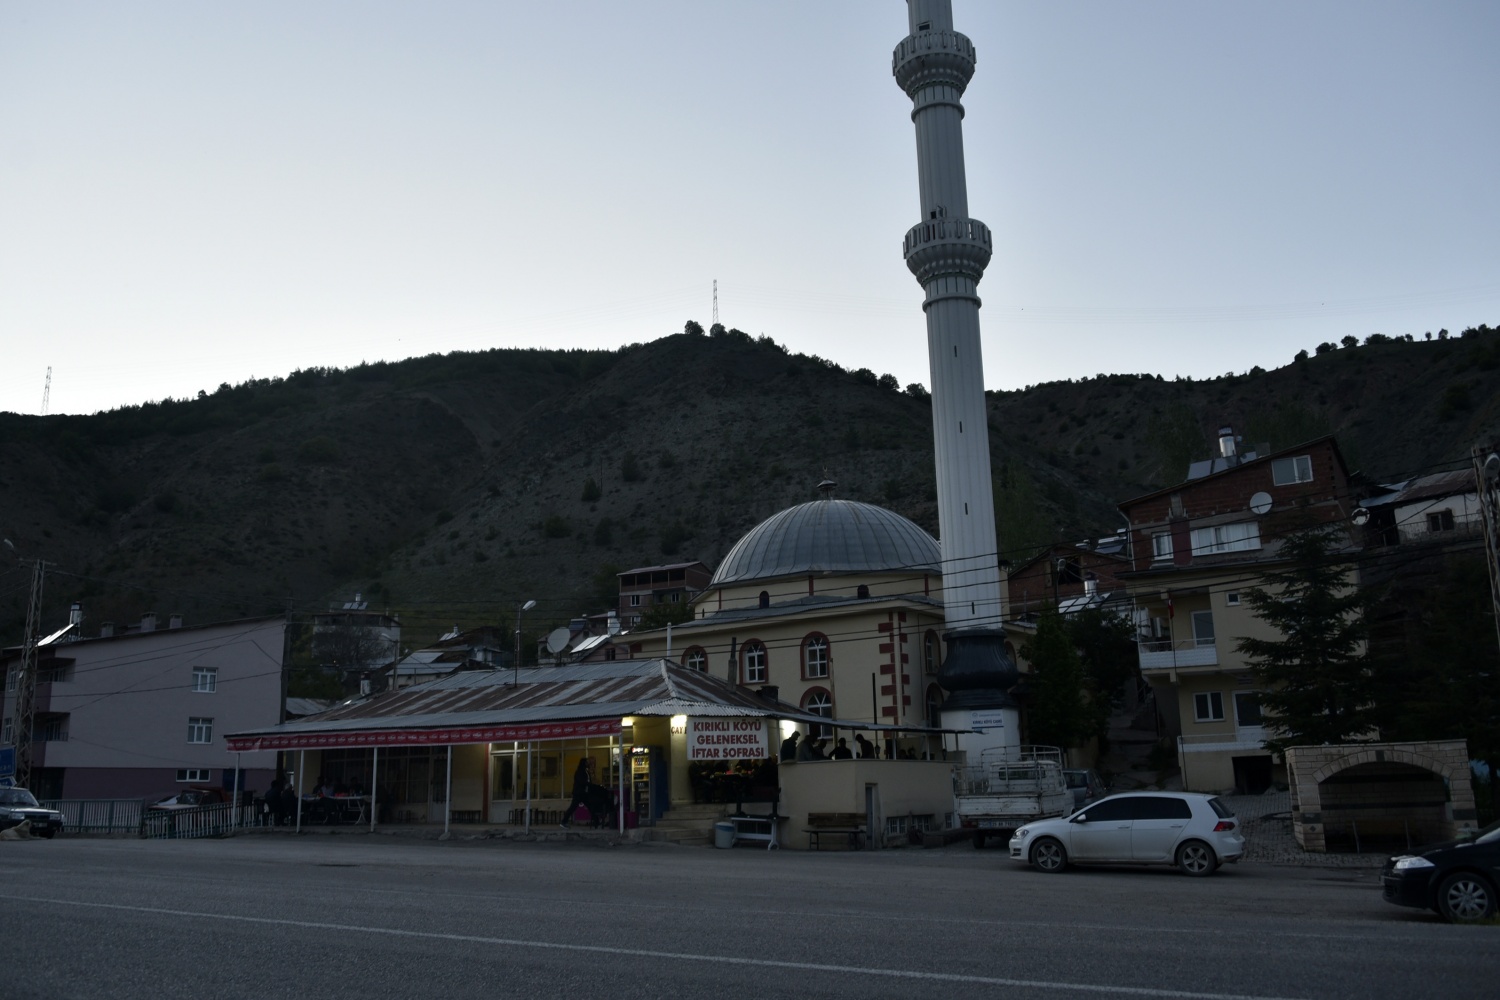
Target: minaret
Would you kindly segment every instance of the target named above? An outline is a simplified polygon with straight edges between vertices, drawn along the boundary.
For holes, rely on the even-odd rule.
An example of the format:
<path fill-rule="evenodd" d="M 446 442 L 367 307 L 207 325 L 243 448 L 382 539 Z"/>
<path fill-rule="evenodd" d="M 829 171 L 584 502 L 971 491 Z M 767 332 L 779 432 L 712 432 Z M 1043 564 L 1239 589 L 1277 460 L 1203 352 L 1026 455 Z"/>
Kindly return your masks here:
<path fill-rule="evenodd" d="M 893 76 L 913 102 L 922 220 L 907 233 L 904 245 L 906 263 L 924 289 L 931 382 L 947 649 L 937 680 L 951 694 L 942 709 L 944 727 L 985 730 L 959 743 L 970 752 L 989 746 L 1020 743 L 1016 705 L 1008 692 L 1018 682 L 1017 670 L 1004 651 L 1004 608 L 998 560 L 979 325 L 977 285 L 993 253 L 990 230 L 968 214 L 960 99 L 975 69 L 975 49 L 969 38 L 953 30 L 951 0 L 908 0 L 909 34 L 893 51 Z"/>

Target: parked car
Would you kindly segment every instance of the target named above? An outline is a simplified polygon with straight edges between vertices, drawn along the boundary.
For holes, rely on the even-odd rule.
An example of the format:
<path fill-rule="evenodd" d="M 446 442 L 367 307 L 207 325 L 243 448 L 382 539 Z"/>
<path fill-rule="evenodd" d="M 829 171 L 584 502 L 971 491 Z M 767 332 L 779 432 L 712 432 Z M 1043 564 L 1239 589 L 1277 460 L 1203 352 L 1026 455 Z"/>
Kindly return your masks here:
<path fill-rule="evenodd" d="M 220 789 L 208 788 L 187 788 L 151 803 L 149 809 L 155 810 L 176 811 L 199 808 L 210 805 L 230 802 L 230 794 Z"/>
<path fill-rule="evenodd" d="M 0 829 L 8 829 L 19 825 L 25 821 L 30 821 L 30 831 L 32 835 L 50 839 L 63 829 L 63 815 L 58 811 L 41 807 L 30 791 L 20 788 L 0 788 Z"/>
<path fill-rule="evenodd" d="M 1474 922 L 1496 917 L 1500 893 L 1500 819 L 1479 831 L 1468 831 L 1466 836 L 1422 849 L 1419 853 L 1390 857 L 1383 867 L 1381 877 L 1384 900 L 1397 905 L 1432 909 L 1446 920 L 1458 922 Z"/>
<path fill-rule="evenodd" d="M 1069 769 L 1064 771 L 1067 786 L 1073 797 L 1073 810 L 1075 811 L 1103 797 L 1107 793 L 1104 784 L 1097 772 L 1091 769 Z"/>
<path fill-rule="evenodd" d="M 1071 863 L 1148 864 L 1174 865 L 1188 875 L 1209 876 L 1223 863 L 1237 862 L 1243 854 L 1245 842 L 1234 814 L 1222 800 L 1209 794 L 1178 792 L 1138 792 L 1113 795 L 1100 800 L 1067 817 L 1029 823 L 1017 830 L 1010 841 L 1011 859 L 1023 861 L 1044 872 L 1060 872 Z"/>

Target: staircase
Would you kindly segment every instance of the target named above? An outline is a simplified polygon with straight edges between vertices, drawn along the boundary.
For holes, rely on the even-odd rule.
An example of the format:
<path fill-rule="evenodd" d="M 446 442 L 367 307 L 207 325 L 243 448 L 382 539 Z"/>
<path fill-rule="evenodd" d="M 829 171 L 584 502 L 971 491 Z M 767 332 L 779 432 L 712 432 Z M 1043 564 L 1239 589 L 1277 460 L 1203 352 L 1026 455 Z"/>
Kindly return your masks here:
<path fill-rule="evenodd" d="M 1136 706 L 1118 709 L 1111 715 L 1108 734 L 1109 750 L 1098 763 L 1099 769 L 1110 773 L 1110 791 L 1124 791 L 1141 788 L 1168 787 L 1175 777 L 1175 765 L 1165 772 L 1152 769 L 1149 762 L 1153 749 L 1160 739 L 1156 731 L 1154 693 L 1147 688 Z"/>
<path fill-rule="evenodd" d="M 642 829 L 642 840 L 674 843 L 686 846 L 705 846 L 713 843 L 713 824 L 728 814 L 733 805 L 717 804 L 688 804 L 673 806 L 654 826 Z"/>

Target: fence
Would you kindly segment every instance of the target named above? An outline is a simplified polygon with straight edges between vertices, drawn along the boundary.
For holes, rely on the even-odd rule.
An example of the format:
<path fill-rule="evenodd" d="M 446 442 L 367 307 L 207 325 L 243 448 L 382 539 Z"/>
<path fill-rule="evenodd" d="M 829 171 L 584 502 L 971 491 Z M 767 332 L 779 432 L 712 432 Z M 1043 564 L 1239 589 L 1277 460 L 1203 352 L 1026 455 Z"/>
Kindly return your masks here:
<path fill-rule="evenodd" d="M 228 835 L 234 828 L 258 825 L 260 818 L 255 805 L 241 804 L 237 817 L 233 804 L 223 803 L 177 810 L 151 810 L 139 799 L 117 800 L 50 800 L 40 803 L 45 807 L 59 810 L 64 816 L 64 833 L 125 834 L 151 839 L 190 838 Z"/>

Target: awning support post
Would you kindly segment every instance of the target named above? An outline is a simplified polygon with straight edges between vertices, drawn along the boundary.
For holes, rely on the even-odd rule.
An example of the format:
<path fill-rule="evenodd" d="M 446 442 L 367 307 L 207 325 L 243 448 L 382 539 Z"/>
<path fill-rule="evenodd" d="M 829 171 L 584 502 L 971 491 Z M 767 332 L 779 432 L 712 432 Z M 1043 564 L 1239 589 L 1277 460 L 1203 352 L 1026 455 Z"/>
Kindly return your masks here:
<path fill-rule="evenodd" d="M 297 804 L 296 823 L 296 832 L 300 833 L 302 814 L 302 793 L 305 770 L 305 750 L 299 750 L 298 766 L 296 777 L 296 800 Z"/>
<path fill-rule="evenodd" d="M 372 748 L 372 779 L 370 792 L 371 798 L 370 807 L 370 833 L 374 832 L 378 805 L 378 745 Z"/>
<path fill-rule="evenodd" d="M 231 815 L 231 831 L 237 830 L 240 807 L 240 800 L 241 754 L 236 751 L 236 760 L 233 803 L 234 803 Z"/>
<path fill-rule="evenodd" d="M 625 791 L 626 785 L 625 780 L 626 768 L 629 763 L 625 750 L 623 728 L 617 739 L 619 752 L 618 779 L 619 794 L 618 817 L 619 833 L 623 836 L 625 829 L 625 820 L 626 798 Z"/>
<path fill-rule="evenodd" d="M 447 769 L 446 778 L 445 801 L 444 834 L 449 834 L 451 811 L 452 765 L 453 746 L 450 744 L 447 749 Z"/>
<path fill-rule="evenodd" d="M 534 741 L 528 741 L 526 796 L 526 802 L 524 818 L 524 831 L 529 835 L 531 823 L 531 815 L 532 789 L 533 779 L 532 775 L 534 754 Z"/>

